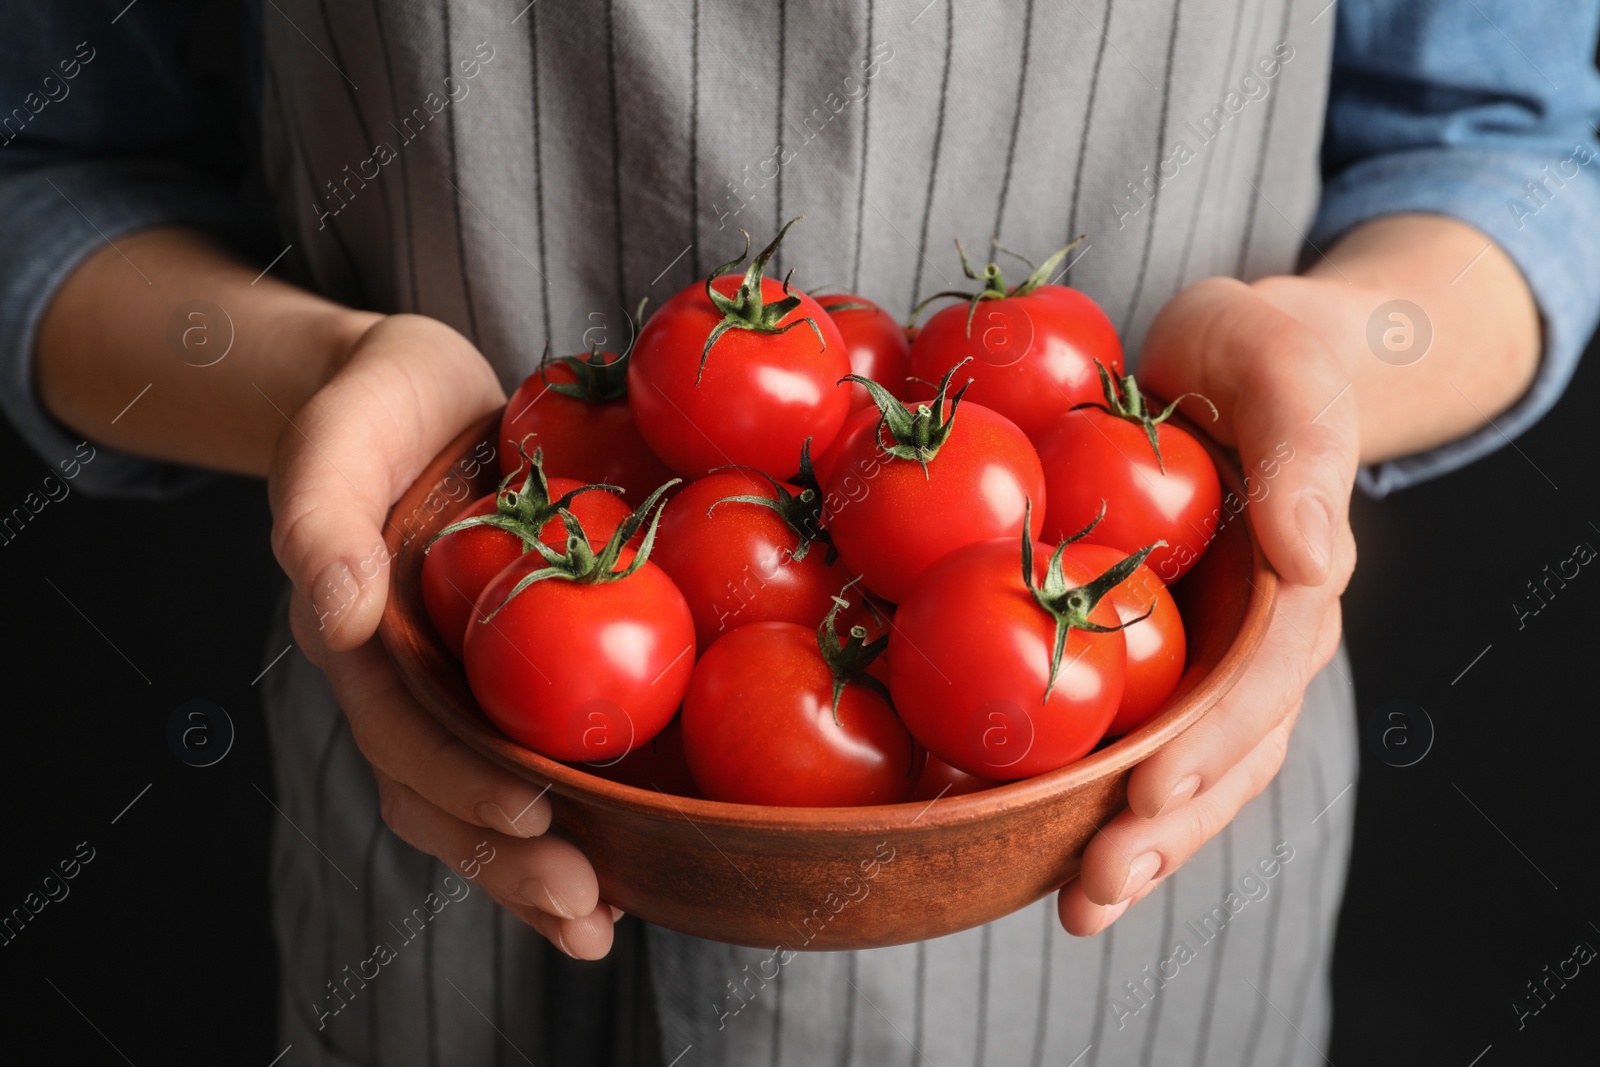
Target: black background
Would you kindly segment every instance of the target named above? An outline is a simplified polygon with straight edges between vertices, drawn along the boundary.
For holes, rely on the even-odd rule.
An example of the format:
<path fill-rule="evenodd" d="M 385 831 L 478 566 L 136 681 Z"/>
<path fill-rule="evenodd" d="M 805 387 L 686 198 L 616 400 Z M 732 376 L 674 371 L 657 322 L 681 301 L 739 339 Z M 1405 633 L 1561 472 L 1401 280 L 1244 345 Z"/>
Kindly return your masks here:
<path fill-rule="evenodd" d="M 274 967 L 265 890 L 271 783 L 254 679 L 277 650 L 263 647 L 280 584 L 267 544 L 268 515 L 259 483 L 225 479 L 182 501 L 156 504 L 96 501 L 78 492 L 46 507 L 0 554 L 8 618 L 1 652 L 6 726 L 0 777 L 8 849 L 0 905 L 8 911 L 83 840 L 96 850 L 61 902 L 50 904 L 1 952 L 6 1045 L 47 1042 L 63 1062 L 118 1062 L 107 1039 L 136 1064 L 195 1061 L 266 1065 L 273 1057 Z M 1600 549 L 1592 411 L 1600 395 L 1600 364 L 1589 360 L 1553 414 L 1520 440 L 1471 468 L 1377 502 L 1357 497 L 1354 517 L 1362 556 L 1345 607 L 1362 716 L 1397 698 L 1425 707 L 1437 735 L 1425 758 L 1408 768 L 1386 765 L 1365 745 L 1359 785 L 1337 803 L 1358 805 L 1357 840 L 1334 966 L 1337 1028 L 1327 1055 L 1333 1064 L 1467 1064 L 1491 1045 L 1480 1064 L 1595 1061 L 1593 1016 L 1600 1003 L 1600 968 L 1586 968 L 1519 1029 L 1510 1002 L 1584 940 L 1600 948 L 1593 860 L 1597 726 L 1593 682 L 1600 566 L 1588 566 L 1520 629 L 1511 603 L 1583 541 Z M 191 698 L 221 703 L 238 731 L 231 752 L 215 767 L 191 768 L 174 757 L 165 733 L 174 709 Z M 49 470 L 5 430 L 0 499 L 7 509 L 39 486 Z"/>

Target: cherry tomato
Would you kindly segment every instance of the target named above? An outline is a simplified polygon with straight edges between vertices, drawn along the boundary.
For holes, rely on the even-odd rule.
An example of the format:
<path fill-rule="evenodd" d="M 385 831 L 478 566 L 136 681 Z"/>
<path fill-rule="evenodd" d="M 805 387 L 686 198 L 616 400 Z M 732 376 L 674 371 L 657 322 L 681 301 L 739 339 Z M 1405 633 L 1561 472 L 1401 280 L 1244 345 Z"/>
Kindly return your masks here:
<path fill-rule="evenodd" d="M 1083 594 L 1074 608 L 1081 621 L 1110 630 L 1098 633 L 1067 625 L 1063 650 L 1052 680 L 1052 655 L 1059 623 L 1024 583 L 1020 538 L 1009 537 L 968 544 L 929 566 L 897 609 L 889 646 L 890 689 L 905 724 L 930 754 L 969 774 L 998 780 L 1028 777 L 1065 766 L 1093 750 L 1115 716 L 1125 685 L 1126 644 L 1112 603 Z M 1057 606 L 1093 582 L 1097 576 L 1076 559 L 1050 558 L 1050 547 L 1029 542 L 1026 569 L 1036 587 L 1050 589 L 1045 579 L 1058 566 Z"/>
<path fill-rule="evenodd" d="M 672 796 L 697 797 L 701 795 L 690 774 L 684 751 L 680 716 L 675 716 L 654 738 L 629 751 L 619 758 L 601 762 L 573 764 L 576 768 L 605 779 L 647 790 L 658 790 Z"/>
<path fill-rule="evenodd" d="M 889 413 L 881 435 L 866 433 L 854 436 L 833 463 L 825 495 L 829 531 L 848 570 L 861 575 L 868 589 L 891 602 L 900 602 L 924 569 L 951 551 L 972 542 L 1021 533 L 1029 498 L 1040 508 L 1047 492 L 1043 473 L 1031 443 L 1013 423 L 987 408 L 955 399 L 942 401 L 951 375 L 947 371 L 938 402 L 923 404 L 915 415 L 885 393 L 880 401 Z M 887 454 L 886 449 L 899 446 L 911 454 L 910 441 L 920 438 L 930 443 L 916 452 L 923 460 Z M 1032 514 L 1035 536 L 1043 521 L 1040 509 Z"/>
<path fill-rule="evenodd" d="M 931 802 L 935 800 L 979 792 L 1005 783 L 968 774 L 953 767 L 939 758 L 928 755 L 910 799 Z"/>
<path fill-rule="evenodd" d="M 823 807 L 897 803 L 908 799 L 916 778 L 914 743 L 887 700 L 867 684 L 851 679 L 835 695 L 835 672 L 819 647 L 818 630 L 790 623 L 768 622 L 744 626 L 716 640 L 695 668 L 683 708 L 684 744 L 691 772 L 706 798 L 761 805 Z"/>
<path fill-rule="evenodd" d="M 1153 717 L 1175 689 L 1184 671 L 1186 652 L 1186 633 L 1173 597 L 1147 564 L 1141 564 L 1125 581 L 1113 588 L 1107 597 L 1123 624 L 1127 653 L 1126 684 L 1117 712 L 1105 736 L 1118 738 L 1134 730 Z M 1126 557 L 1126 552 L 1107 546 L 1080 542 L 1067 546 L 1064 555 L 1085 565 L 1092 573 L 1101 574 Z"/>
<path fill-rule="evenodd" d="M 577 537 L 570 537 L 566 556 L 527 553 L 495 577 L 480 594 L 466 632 L 463 659 L 470 687 L 485 715 L 512 740 L 548 757 L 564 761 L 605 762 L 651 740 L 675 714 L 693 670 L 694 626 L 687 604 L 664 571 L 622 544 L 665 490 L 665 486 L 636 511 L 597 555 Z"/>
<path fill-rule="evenodd" d="M 962 360 L 973 356 L 971 400 L 1002 413 L 1034 440 L 1050 422 L 1076 404 L 1099 399 L 1095 360 L 1117 370 L 1122 366 L 1122 348 L 1112 322 L 1090 297 L 1072 288 L 1048 283 L 1070 246 L 1050 258 L 1025 281 L 1007 290 L 998 267 L 991 263 L 981 278 L 986 281 L 983 299 L 972 298 L 940 310 L 923 325 L 911 351 L 910 375 L 931 383 Z M 969 277 L 977 277 L 962 252 L 962 263 Z"/>
<path fill-rule="evenodd" d="M 705 475 L 682 489 L 662 516 L 651 559 L 671 577 L 685 597 L 694 618 L 697 646 L 703 652 L 723 633 L 757 621 L 785 621 L 815 628 L 833 606 L 833 594 L 852 577 L 837 560 L 830 563 L 831 546 L 814 539 L 821 534 L 820 500 L 800 501 L 803 490 L 793 485 L 772 482 L 759 475 L 739 468 Z M 772 501 L 773 507 L 728 498 L 750 495 Z M 792 518 L 776 509 L 785 508 Z"/>
<path fill-rule="evenodd" d="M 548 470 L 561 476 L 622 487 L 631 503 L 641 500 L 673 474 L 651 451 L 638 430 L 626 399 L 625 375 L 626 358 L 605 352 L 588 358 L 576 357 L 546 362 L 520 385 L 507 403 L 500 427 L 500 466 L 503 474 L 512 474 L 523 465 L 517 446 L 531 435 L 531 444 L 544 448 Z"/>
<path fill-rule="evenodd" d="M 523 533 L 488 524 L 473 524 L 442 534 L 427 548 L 422 567 L 422 594 L 427 613 L 444 643 L 458 659 L 462 656 L 464 635 L 477 597 L 489 581 L 527 551 L 524 536 L 532 533 L 553 549 L 565 546 L 567 534 L 557 508 L 565 506 L 577 517 L 592 545 L 603 545 L 630 513 L 628 506 L 611 493 L 591 488 L 571 479 L 550 478 L 541 486 L 538 479 L 525 480 L 520 491 L 503 484 L 499 491 L 472 502 L 453 519 L 452 527 L 474 518 L 495 515 L 514 521 Z"/>
<path fill-rule="evenodd" d="M 905 328 L 877 303 L 847 292 L 818 300 L 840 330 L 847 349 L 851 373 L 880 382 L 897 398 L 905 399 L 909 371 L 910 343 Z M 850 408 L 852 412 L 865 408 L 876 411 L 876 406 L 864 386 L 852 384 L 850 388 Z"/>
<path fill-rule="evenodd" d="M 849 391 L 835 386 L 849 371 L 849 358 L 839 330 L 814 299 L 762 274 L 783 233 L 757 257 L 743 276 L 721 274 L 745 258 L 718 268 L 710 280 L 675 294 L 646 322 L 635 345 L 628 372 L 629 402 L 637 425 L 652 449 L 674 470 L 690 479 L 726 465 L 744 465 L 787 479 L 796 474 L 802 442 L 811 437 L 814 452 L 824 450 L 840 430 L 849 409 Z"/>
<path fill-rule="evenodd" d="M 1084 407 L 1061 416 L 1037 439 L 1048 487 L 1043 539 L 1056 542 L 1079 532 L 1097 517 L 1104 503 L 1104 517 L 1084 540 L 1132 552 L 1161 539 L 1168 543 L 1149 556 L 1149 567 L 1168 585 L 1183 575 L 1200 558 L 1216 531 L 1221 513 L 1221 488 L 1217 471 L 1204 447 L 1189 433 L 1144 411 L 1142 398 L 1137 393 L 1138 414 L 1124 416 L 1100 407 Z M 1124 404 L 1107 381 L 1107 397 L 1115 404 Z M 1158 443 L 1152 447 L 1149 433 L 1154 432 Z"/>

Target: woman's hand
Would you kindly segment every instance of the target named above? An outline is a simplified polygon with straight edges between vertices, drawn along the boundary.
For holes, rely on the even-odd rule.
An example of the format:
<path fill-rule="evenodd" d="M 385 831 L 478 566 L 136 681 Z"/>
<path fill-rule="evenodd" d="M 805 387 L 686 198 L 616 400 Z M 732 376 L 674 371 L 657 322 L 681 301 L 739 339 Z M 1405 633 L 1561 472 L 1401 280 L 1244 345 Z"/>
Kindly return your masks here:
<path fill-rule="evenodd" d="M 1211 424 L 1203 408 L 1190 411 L 1215 438 L 1236 448 L 1252 488 L 1245 512 L 1281 580 L 1274 618 L 1252 665 L 1220 702 L 1187 731 L 1132 771 L 1127 806 L 1088 845 L 1079 876 L 1060 892 L 1059 913 L 1066 930 L 1083 936 L 1101 931 L 1190 857 L 1266 787 L 1280 767 L 1308 682 L 1335 654 L 1341 632 L 1340 597 L 1350 577 L 1356 552 L 1347 517 L 1357 463 L 1373 463 L 1433 447 L 1479 428 L 1523 394 L 1537 367 L 1540 331 L 1531 295 L 1510 258 L 1476 229 L 1441 216 L 1401 215 L 1374 220 L 1350 232 L 1303 276 L 1270 276 L 1251 285 L 1218 277 L 1179 292 L 1152 323 L 1139 364 L 1139 381 L 1158 397 L 1197 392 L 1215 401 L 1222 418 Z M 1369 340 L 1371 323 L 1395 300 L 1407 300 L 1428 323 L 1432 346 L 1404 360 L 1382 359 Z"/>
<path fill-rule="evenodd" d="M 1088 845 L 1079 877 L 1060 892 L 1059 909 L 1064 928 L 1078 935 L 1096 934 L 1154 888 L 1228 823 L 1277 774 L 1307 683 L 1334 655 L 1341 635 L 1339 598 L 1352 572 L 1356 549 L 1348 524 L 1348 506 L 1358 459 L 1358 428 L 1353 402 L 1336 402 L 1350 381 L 1337 355 L 1313 330 L 1242 282 L 1215 278 L 1187 289 L 1166 306 L 1150 330 L 1139 368 L 1140 382 L 1157 395 L 1202 394 L 1215 402 L 1223 418 L 1201 424 L 1221 442 L 1235 446 L 1252 485 L 1264 488 L 1245 509 L 1282 583 L 1272 624 L 1251 667 L 1213 709 L 1183 734 L 1134 769 L 1128 785 L 1128 809 L 1110 821 Z"/>
<path fill-rule="evenodd" d="M 268 474 L 275 555 L 294 583 L 291 618 L 297 645 L 327 674 L 361 751 L 375 770 L 385 822 L 405 841 L 454 868 L 487 839 L 495 850 L 495 863 L 481 865 L 479 882 L 491 897 L 570 955 L 599 959 L 612 945 L 613 911 L 600 903 L 596 874 L 576 846 L 544 835 L 550 824 L 551 804 L 536 787 L 476 755 L 425 712 L 406 691 L 375 636 L 389 586 L 389 557 L 382 534 L 392 503 L 462 428 L 504 402 L 504 395 L 489 365 L 466 339 L 438 321 L 412 314 L 381 318 L 363 333 L 329 378 L 284 428 Z"/>
<path fill-rule="evenodd" d="M 53 415 L 97 442 L 181 463 L 268 477 L 274 520 L 272 547 L 294 586 L 291 617 L 297 644 L 326 674 L 378 781 L 384 819 L 399 836 L 455 869 L 487 838 L 496 850 L 495 863 L 481 865 L 480 883 L 491 896 L 574 957 L 599 958 L 612 944 L 613 911 L 599 904 L 596 874 L 574 846 L 545 834 L 551 807 L 533 786 L 471 753 L 410 698 L 374 637 L 388 589 L 388 556 L 382 533 L 390 505 L 461 429 L 505 401 L 492 369 L 464 337 L 436 320 L 414 315 L 381 316 L 344 307 L 243 262 L 199 232 L 163 227 L 133 234 L 87 258 L 60 287 L 41 323 L 35 365 L 41 397 Z"/>

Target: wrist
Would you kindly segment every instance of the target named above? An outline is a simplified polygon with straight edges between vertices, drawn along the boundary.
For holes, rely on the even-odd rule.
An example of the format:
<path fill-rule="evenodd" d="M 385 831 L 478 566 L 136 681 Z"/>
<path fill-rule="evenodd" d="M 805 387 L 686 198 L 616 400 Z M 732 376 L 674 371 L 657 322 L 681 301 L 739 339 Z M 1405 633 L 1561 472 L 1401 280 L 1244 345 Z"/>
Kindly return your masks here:
<path fill-rule="evenodd" d="M 286 408 L 292 414 L 300 409 L 347 365 L 363 339 L 373 327 L 388 317 L 380 313 L 358 310 L 329 303 L 312 309 L 286 324 L 286 336 L 280 337 L 278 351 L 306 353 L 313 357 L 304 360 L 303 369 L 292 397 L 292 407 Z"/>
<path fill-rule="evenodd" d="M 1361 462 L 1372 464 L 1431 449 L 1479 430 L 1523 395 L 1536 375 L 1542 347 L 1539 319 L 1530 290 L 1510 258 L 1483 233 L 1460 221 L 1441 216 L 1403 215 L 1373 219 L 1344 235 L 1300 277 L 1266 277 L 1253 286 L 1263 297 L 1313 330 L 1338 356 L 1351 389 L 1339 402 L 1355 404 L 1361 429 Z"/>

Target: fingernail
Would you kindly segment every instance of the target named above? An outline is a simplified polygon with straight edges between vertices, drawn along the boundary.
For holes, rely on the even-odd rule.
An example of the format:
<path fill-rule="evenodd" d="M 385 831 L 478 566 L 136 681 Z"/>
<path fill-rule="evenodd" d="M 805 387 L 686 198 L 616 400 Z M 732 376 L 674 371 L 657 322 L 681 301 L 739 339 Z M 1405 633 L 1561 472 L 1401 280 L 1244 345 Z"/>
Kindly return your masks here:
<path fill-rule="evenodd" d="M 1131 901 L 1126 900 L 1106 908 L 1101 923 L 1091 932 L 1090 937 L 1102 932 L 1121 916 L 1130 906 Z"/>
<path fill-rule="evenodd" d="M 1325 569 L 1330 565 L 1332 546 L 1332 521 L 1328 509 L 1318 496 L 1309 494 L 1300 499 L 1295 508 L 1295 516 L 1308 551 L 1318 566 Z"/>
<path fill-rule="evenodd" d="M 613 905 L 608 905 L 613 919 L 614 924 L 620 921 L 626 914 L 623 910 Z"/>
<path fill-rule="evenodd" d="M 572 958 L 577 958 L 566 945 L 563 937 L 558 928 L 555 937 L 555 942 L 560 951 Z"/>
<path fill-rule="evenodd" d="M 514 832 L 515 827 L 507 813 L 497 804 L 490 802 L 480 802 L 474 810 L 481 823 L 503 832 L 510 831 Z"/>
<path fill-rule="evenodd" d="M 528 817 L 533 804 L 525 805 L 518 816 L 513 817 L 497 804 L 490 802 L 479 803 L 475 810 L 480 821 L 512 836 L 523 838 L 537 836 L 539 832 L 536 826 L 537 820 Z"/>
<path fill-rule="evenodd" d="M 518 896 L 524 903 L 561 918 L 574 919 L 579 917 L 575 911 L 559 897 L 553 893 L 545 882 L 539 878 L 532 877 L 522 880 L 518 887 Z"/>
<path fill-rule="evenodd" d="M 1160 855 L 1154 852 L 1146 852 L 1134 859 L 1123 884 L 1116 896 L 1116 902 L 1125 902 L 1146 885 L 1160 869 L 1162 861 Z"/>
<path fill-rule="evenodd" d="M 1179 780 L 1155 814 L 1158 816 L 1170 810 L 1177 805 L 1187 801 L 1198 791 L 1201 780 L 1199 774 L 1192 774 Z"/>
<path fill-rule="evenodd" d="M 345 613 L 355 601 L 361 589 L 350 566 L 341 559 L 326 566 L 313 582 L 308 595 L 318 618 L 319 628 L 325 635 L 335 630 Z"/>
<path fill-rule="evenodd" d="M 523 878 L 523 885 L 517 886 L 517 890 L 527 902 L 543 912 L 549 912 L 564 918 L 578 918 L 578 913 L 573 906 L 550 891 L 550 886 L 539 878 Z"/>

